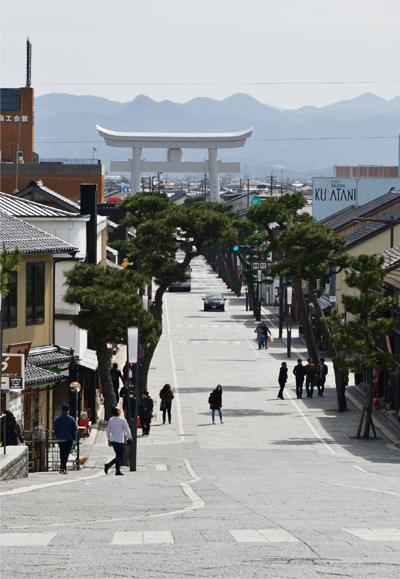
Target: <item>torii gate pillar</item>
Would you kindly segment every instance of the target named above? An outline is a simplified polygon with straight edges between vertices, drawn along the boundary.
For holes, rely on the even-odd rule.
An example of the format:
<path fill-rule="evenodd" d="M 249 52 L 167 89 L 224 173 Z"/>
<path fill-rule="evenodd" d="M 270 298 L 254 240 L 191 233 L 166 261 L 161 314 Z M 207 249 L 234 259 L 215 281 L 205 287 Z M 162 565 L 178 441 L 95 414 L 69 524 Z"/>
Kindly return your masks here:
<path fill-rule="evenodd" d="M 209 170 L 209 174 L 210 196 L 210 201 L 215 202 L 220 202 L 219 189 L 219 184 L 218 161 L 218 152 L 217 148 L 209 148 L 208 150 L 209 158 L 208 156 L 209 164 L 208 163 Z"/>
<path fill-rule="evenodd" d="M 135 193 L 139 192 L 141 189 L 141 162 L 142 148 L 138 147 L 132 148 L 131 173 L 131 191 Z"/>

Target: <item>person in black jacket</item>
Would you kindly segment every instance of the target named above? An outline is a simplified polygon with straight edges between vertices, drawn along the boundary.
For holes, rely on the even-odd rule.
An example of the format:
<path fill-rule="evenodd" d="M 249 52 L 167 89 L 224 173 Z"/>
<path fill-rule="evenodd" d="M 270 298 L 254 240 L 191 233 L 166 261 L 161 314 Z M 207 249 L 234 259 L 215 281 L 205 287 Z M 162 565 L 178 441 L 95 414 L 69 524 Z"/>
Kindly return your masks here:
<path fill-rule="evenodd" d="M 118 367 L 117 363 L 114 363 L 112 368 L 110 372 L 113 384 L 117 405 L 119 401 L 119 380 L 121 380 L 123 386 L 124 382 L 122 374 Z"/>
<path fill-rule="evenodd" d="M 283 400 L 283 392 L 287 379 L 287 377 L 288 371 L 286 362 L 282 362 L 281 366 L 278 380 L 280 387 L 280 389 L 277 397 Z"/>
<path fill-rule="evenodd" d="M 143 436 L 148 436 L 150 431 L 150 425 L 152 417 L 153 409 L 153 401 L 150 396 L 148 391 L 143 391 L 142 396 L 142 401 L 140 407 L 140 419 L 142 428 Z"/>
<path fill-rule="evenodd" d="M 325 358 L 320 358 L 320 364 L 319 362 L 317 377 L 318 377 L 317 382 L 318 394 L 319 396 L 323 396 L 324 391 L 324 387 L 326 379 L 326 375 L 328 374 L 328 368 L 326 364 L 325 363 Z"/>
<path fill-rule="evenodd" d="M 62 414 L 54 421 L 54 433 L 57 439 L 60 450 L 60 465 L 59 474 L 68 474 L 66 467 L 70 451 L 73 443 L 76 439 L 77 433 L 77 425 L 75 420 L 69 415 L 70 409 L 69 404 L 64 404 L 62 407 Z"/>
<path fill-rule="evenodd" d="M 294 367 L 293 372 L 295 374 L 296 380 L 296 391 L 297 399 L 301 399 L 302 397 L 302 393 L 304 381 L 306 373 L 306 369 L 305 368 L 302 364 L 302 360 L 298 358 L 298 361 L 297 366 Z"/>
<path fill-rule="evenodd" d="M 14 416 L 12 412 L 8 410 L 6 410 L 3 418 L 6 422 L 6 446 L 11 446 L 18 445 L 18 438 L 22 444 L 24 439 L 21 429 Z M 1 440 L 3 443 L 4 433 L 4 424 L 2 420 L 0 424 L 1 430 Z"/>
<path fill-rule="evenodd" d="M 221 424 L 223 424 L 221 408 L 222 408 L 222 386 L 218 385 L 213 391 L 210 396 L 209 399 L 210 407 L 212 410 L 212 423 L 215 424 L 215 410 L 217 410 L 219 414 Z"/>

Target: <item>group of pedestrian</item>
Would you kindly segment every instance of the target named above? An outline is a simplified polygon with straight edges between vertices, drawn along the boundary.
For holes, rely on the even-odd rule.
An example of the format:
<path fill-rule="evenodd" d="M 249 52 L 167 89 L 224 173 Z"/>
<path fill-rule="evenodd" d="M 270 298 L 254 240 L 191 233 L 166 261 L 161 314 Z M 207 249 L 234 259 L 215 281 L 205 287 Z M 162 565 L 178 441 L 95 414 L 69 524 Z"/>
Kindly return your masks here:
<path fill-rule="evenodd" d="M 314 387 L 316 382 L 319 396 L 323 396 L 325 383 L 328 372 L 328 368 L 324 358 L 320 358 L 318 367 L 312 359 L 308 357 L 307 365 L 303 366 L 301 359 L 298 359 L 297 364 L 294 368 L 293 371 L 296 381 L 296 393 L 297 399 L 302 399 L 304 381 L 306 381 L 306 388 L 307 398 L 313 398 Z M 280 388 L 277 398 L 283 399 L 283 392 L 288 376 L 287 362 L 283 362 L 280 369 L 278 380 Z"/>
<path fill-rule="evenodd" d="M 263 348 L 267 349 L 269 340 L 271 340 L 271 333 L 269 329 L 265 323 L 264 322 L 260 322 L 254 331 L 257 335 L 258 349 L 262 349 Z"/>

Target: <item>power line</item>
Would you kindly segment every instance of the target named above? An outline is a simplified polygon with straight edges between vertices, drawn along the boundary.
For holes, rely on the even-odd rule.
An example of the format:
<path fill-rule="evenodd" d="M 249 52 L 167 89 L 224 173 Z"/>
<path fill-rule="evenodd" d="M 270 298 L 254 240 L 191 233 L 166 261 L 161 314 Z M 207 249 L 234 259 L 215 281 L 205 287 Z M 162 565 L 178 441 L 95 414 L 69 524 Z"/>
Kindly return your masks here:
<path fill-rule="evenodd" d="M 366 85 L 389 84 L 400 84 L 400 80 L 387 80 L 373 81 L 312 81 L 290 82 L 137 82 L 133 83 L 91 82 L 64 82 L 60 83 L 52 82 L 35 82 L 35 86 L 123 86 L 298 86 L 321 85 Z M 8 82 L 1 82 L 0 85 L 9 86 L 15 84 Z"/>

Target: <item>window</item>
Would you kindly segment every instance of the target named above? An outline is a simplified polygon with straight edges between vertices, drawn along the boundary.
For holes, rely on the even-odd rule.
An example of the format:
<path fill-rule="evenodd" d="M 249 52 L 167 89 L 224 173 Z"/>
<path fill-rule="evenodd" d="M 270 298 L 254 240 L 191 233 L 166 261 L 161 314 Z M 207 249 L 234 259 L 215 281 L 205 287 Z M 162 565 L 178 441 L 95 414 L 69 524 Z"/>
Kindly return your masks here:
<path fill-rule="evenodd" d="M 43 261 L 39 263 L 28 263 L 26 266 L 26 325 L 44 323 L 44 306 L 45 284 L 45 265 Z"/>
<path fill-rule="evenodd" d="M 4 317 L 3 328 L 17 327 L 17 272 L 12 272 L 10 275 L 8 289 L 9 289 L 8 293 L 4 298 Z"/>

